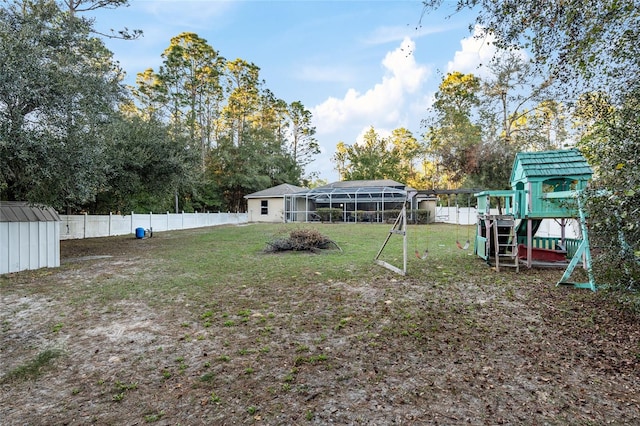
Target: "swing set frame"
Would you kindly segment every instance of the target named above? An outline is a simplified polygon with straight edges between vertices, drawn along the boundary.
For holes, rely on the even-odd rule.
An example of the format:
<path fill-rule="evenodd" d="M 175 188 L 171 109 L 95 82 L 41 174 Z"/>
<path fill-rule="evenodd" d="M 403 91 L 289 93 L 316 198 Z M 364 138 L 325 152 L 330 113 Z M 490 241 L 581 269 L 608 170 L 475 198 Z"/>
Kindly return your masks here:
<path fill-rule="evenodd" d="M 403 276 L 407 275 L 407 227 L 406 208 L 407 202 L 405 201 L 401 210 L 379 251 L 378 252 L 374 260 L 377 264 L 386 268 Z M 380 259 L 380 257 L 385 247 L 390 239 L 394 235 L 401 235 L 403 239 L 403 260 L 402 269 L 385 261 Z"/>
<path fill-rule="evenodd" d="M 401 211 L 394 223 L 386 238 L 374 259 L 374 262 L 379 265 L 403 276 L 407 275 L 407 264 L 408 260 L 407 241 L 408 234 L 407 229 L 407 206 L 408 200 L 405 200 Z M 380 258 L 388 242 L 393 235 L 398 235 L 402 236 L 403 240 L 402 244 L 403 248 L 402 265 L 401 267 L 393 265 L 386 261 Z M 474 196 L 478 189 L 459 189 L 455 190 L 421 190 L 417 192 L 422 195 L 430 196 L 447 195 L 448 201 L 450 195 L 456 196 L 456 214 L 459 214 L 457 203 L 457 194 L 466 194 L 469 196 L 468 203 L 470 209 L 471 196 Z M 427 246 L 422 254 L 418 249 L 416 244 L 415 255 L 419 260 L 424 260 L 428 257 L 429 251 Z M 470 245 L 469 230 L 468 232 L 468 240 L 464 247 L 457 241 L 461 249 L 468 249 Z M 459 217 L 456 217 L 456 224 L 459 228 Z"/>

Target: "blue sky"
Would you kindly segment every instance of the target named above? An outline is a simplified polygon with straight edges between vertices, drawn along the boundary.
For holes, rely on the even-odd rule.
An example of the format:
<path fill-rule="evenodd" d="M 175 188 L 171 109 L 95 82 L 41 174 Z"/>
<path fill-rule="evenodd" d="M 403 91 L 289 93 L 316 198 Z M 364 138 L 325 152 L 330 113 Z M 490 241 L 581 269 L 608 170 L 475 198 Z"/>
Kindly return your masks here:
<path fill-rule="evenodd" d="M 227 59 L 241 58 L 260 67 L 265 86 L 286 102 L 301 101 L 312 113 L 322 153 L 307 168 L 307 172 L 318 172 L 320 178 L 330 181 L 339 180 L 330 159 L 339 140 L 353 145 L 371 125 L 384 137 L 398 127 L 406 127 L 419 139 L 422 131 L 420 126 L 443 74 L 453 70 L 478 73 L 477 65 L 487 61 L 494 51 L 486 41 L 475 39 L 468 29 L 474 17 L 469 13 L 452 14 L 455 2 L 446 0 L 441 10 L 421 17 L 422 7 L 420 0 L 341 1 L 337 0 L 292 1 L 148 0 L 131 0 L 130 7 L 96 12 L 96 28 L 104 32 L 125 27 L 144 30 L 144 37 L 134 41 L 106 40 L 107 44 L 127 74 L 127 84 L 133 84 L 138 73 L 150 68 L 157 70 L 162 61 L 161 55 L 171 38 L 183 32 L 195 32 Z"/>

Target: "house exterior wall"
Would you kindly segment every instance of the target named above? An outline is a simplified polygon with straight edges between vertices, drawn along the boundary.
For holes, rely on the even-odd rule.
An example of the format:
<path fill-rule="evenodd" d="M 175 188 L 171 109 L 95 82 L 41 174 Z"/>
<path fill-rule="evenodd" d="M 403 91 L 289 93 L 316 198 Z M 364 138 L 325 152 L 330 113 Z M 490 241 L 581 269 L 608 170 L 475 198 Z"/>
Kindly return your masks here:
<path fill-rule="evenodd" d="M 60 229 L 59 222 L 47 221 L 45 222 L 0 222 L 0 274 L 10 273 L 47 267 L 60 267 Z"/>
<path fill-rule="evenodd" d="M 247 204 L 248 222 L 254 222 L 280 223 L 284 222 L 284 197 L 268 197 L 266 198 L 251 198 L 247 200 Z M 266 202 L 266 215 L 263 211 L 263 203 Z"/>

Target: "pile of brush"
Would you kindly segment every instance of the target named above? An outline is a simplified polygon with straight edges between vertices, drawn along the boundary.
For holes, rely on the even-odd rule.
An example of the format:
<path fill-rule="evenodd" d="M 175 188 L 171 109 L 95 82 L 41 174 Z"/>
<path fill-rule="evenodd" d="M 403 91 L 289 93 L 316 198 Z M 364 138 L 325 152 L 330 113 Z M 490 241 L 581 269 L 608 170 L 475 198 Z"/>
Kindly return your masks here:
<path fill-rule="evenodd" d="M 337 243 L 323 235 L 316 230 L 310 229 L 297 229 L 289 232 L 288 236 L 282 237 L 277 237 L 267 243 L 267 247 L 265 248 L 265 252 L 270 253 L 284 251 L 307 251 L 316 252 L 323 249 L 329 249 L 333 248 L 341 250 Z"/>

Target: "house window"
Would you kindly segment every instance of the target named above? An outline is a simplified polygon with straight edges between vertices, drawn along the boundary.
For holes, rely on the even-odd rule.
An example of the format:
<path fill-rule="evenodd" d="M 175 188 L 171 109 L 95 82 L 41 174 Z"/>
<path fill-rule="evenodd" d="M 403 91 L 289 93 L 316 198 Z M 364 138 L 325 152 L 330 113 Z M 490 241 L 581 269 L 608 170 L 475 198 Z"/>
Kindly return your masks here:
<path fill-rule="evenodd" d="M 261 200 L 261 215 L 268 215 L 268 200 Z"/>

